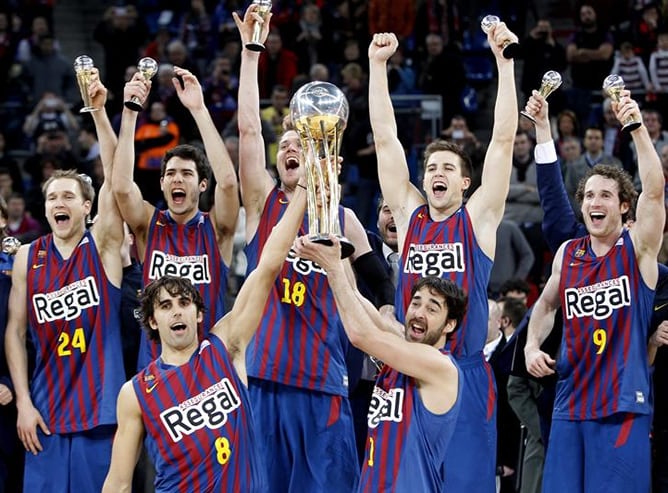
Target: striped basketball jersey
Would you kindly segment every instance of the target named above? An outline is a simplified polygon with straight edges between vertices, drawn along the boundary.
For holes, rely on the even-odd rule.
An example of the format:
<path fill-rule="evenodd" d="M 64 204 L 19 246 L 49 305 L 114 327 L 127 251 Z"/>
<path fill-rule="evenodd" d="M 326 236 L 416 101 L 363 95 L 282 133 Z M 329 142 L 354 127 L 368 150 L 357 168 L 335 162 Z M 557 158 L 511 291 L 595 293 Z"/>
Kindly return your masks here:
<path fill-rule="evenodd" d="M 449 411 L 438 416 L 426 409 L 419 394 L 416 380 L 385 365 L 377 379 L 368 412 L 368 432 L 365 455 L 359 489 L 359 493 L 400 492 L 441 492 L 445 481 L 445 464 L 446 450 L 452 436 L 459 412 L 462 383 L 459 378 L 457 401 Z M 451 358 L 443 351 L 445 357 Z"/>
<path fill-rule="evenodd" d="M 333 296 L 329 288 L 326 272 L 314 262 L 296 257 L 294 251 L 290 250 L 271 291 L 265 307 L 261 323 L 247 350 L 247 371 L 250 376 L 300 388 L 347 396 L 347 374 L 345 364 L 345 353 L 348 343 L 339 318 Z M 287 207 L 288 201 L 283 191 L 275 187 L 267 198 L 256 234 L 246 248 L 249 272 L 256 267 L 265 242 Z M 298 235 L 304 235 L 309 230 L 306 214 Z M 343 219 L 343 208 L 339 215 Z"/>
<path fill-rule="evenodd" d="M 124 381 L 124 375 L 120 334 L 120 309 L 121 291 L 108 280 L 92 235 L 87 231 L 68 259 L 63 259 L 56 247 L 51 234 L 36 239 L 30 246 L 27 261 L 27 277 L 26 282 L 28 323 L 36 353 L 36 364 L 31 387 L 32 400 L 52 433 L 67 433 L 89 430 L 99 425 L 116 424 L 115 404 L 118 392 Z"/>
<path fill-rule="evenodd" d="M 617 242 L 605 255 L 597 257 L 592 249 L 589 236 L 570 241 L 565 248 L 560 281 L 560 292 L 564 323 L 564 328 L 557 370 L 559 377 L 553 417 L 557 419 L 579 420 L 598 419 L 620 412 L 647 414 L 652 410 L 649 401 L 649 376 L 647 356 L 647 334 L 653 307 L 654 290 L 648 287 L 641 277 L 633 245 L 628 230 L 624 230 Z"/>
<path fill-rule="evenodd" d="M 208 334 L 208 330 L 225 314 L 224 302 L 227 289 L 227 277 L 228 269 L 220 254 L 213 225 L 208 213 L 198 212 L 191 220 L 184 224 L 178 224 L 171 216 L 169 211 L 155 209 L 148 231 L 146 248 L 143 265 L 143 280 L 145 287 L 152 281 L 167 275 L 177 276 L 189 279 L 200 292 L 207 310 L 199 327 L 199 336 L 201 341 Z M 142 368 L 155 359 L 160 355 L 159 343 L 149 340 L 146 334 L 142 333 L 138 368 Z"/>
<path fill-rule="evenodd" d="M 430 218 L 427 204 L 417 208 L 412 214 L 400 259 L 400 267 L 395 306 L 398 320 L 403 322 L 406 308 L 410 302 L 411 289 L 420 278 L 433 275 L 452 280 L 468 294 L 468 308 L 459 328 L 446 345 L 456 359 L 472 356 L 482 351 L 486 341 L 488 316 L 487 287 L 493 261 L 481 249 L 475 237 L 470 217 L 465 207 L 460 208 L 444 221 L 435 222 Z"/>
<path fill-rule="evenodd" d="M 177 367 L 164 364 L 160 359 L 152 362 L 132 379 L 133 387 L 139 403 L 146 432 L 145 445 L 156 470 L 155 493 L 216 492 L 226 491 L 243 493 L 266 492 L 266 486 L 255 437 L 251 423 L 252 418 L 247 389 L 238 376 L 222 340 L 213 335 L 203 341 L 187 363 Z"/>

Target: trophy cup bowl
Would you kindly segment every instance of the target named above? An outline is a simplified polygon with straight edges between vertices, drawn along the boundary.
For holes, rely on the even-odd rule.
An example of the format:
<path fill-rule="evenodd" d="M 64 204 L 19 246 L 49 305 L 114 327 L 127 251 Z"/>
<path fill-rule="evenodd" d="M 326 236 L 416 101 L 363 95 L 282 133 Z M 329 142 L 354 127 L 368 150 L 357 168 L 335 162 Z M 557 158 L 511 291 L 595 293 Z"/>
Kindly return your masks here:
<path fill-rule="evenodd" d="M 140 59 L 137 66 L 139 72 L 147 82 L 154 77 L 158 69 L 158 65 L 157 61 L 149 57 L 145 57 Z M 139 99 L 135 95 L 129 100 L 124 102 L 125 107 L 131 110 L 138 112 L 142 110 L 142 105 Z"/>
<path fill-rule="evenodd" d="M 611 74 L 604 80 L 602 88 L 607 95 L 615 102 L 619 102 L 621 91 L 626 87 L 622 77 L 615 74 Z M 640 127 L 642 123 L 639 118 L 634 115 L 632 115 L 623 122 L 622 131 L 629 132 L 634 130 Z"/>
<path fill-rule="evenodd" d="M 543 98 L 547 98 L 550 94 L 560 87 L 562 80 L 561 76 L 558 72 L 554 71 L 547 71 L 543 76 L 540 88 L 538 91 Z M 536 122 L 534 117 L 523 110 L 519 113 L 530 120 L 535 124 Z"/>
<path fill-rule="evenodd" d="M 96 111 L 99 109 L 92 106 L 92 102 L 88 92 L 89 85 L 91 81 L 92 74 L 92 70 L 94 67 L 94 63 L 91 57 L 85 55 L 81 55 L 76 58 L 73 64 L 77 81 L 84 106 L 80 109 L 80 113 L 84 113 Z"/>
<path fill-rule="evenodd" d="M 2 239 L 2 244 L 1 249 L 2 253 L 10 255 L 15 255 L 21 246 L 21 242 L 15 237 L 9 236 Z"/>
<path fill-rule="evenodd" d="M 251 40 L 244 46 L 248 49 L 252 51 L 260 52 L 265 50 L 265 46 L 260 42 L 263 24 L 255 22 L 253 28 Z M 265 21 L 267 14 L 271 11 L 272 5 L 271 0 L 254 0 L 251 5 L 257 5 L 257 9 L 254 11 Z"/>
<path fill-rule="evenodd" d="M 342 259 L 349 256 L 355 251 L 352 243 L 342 235 L 339 218 L 340 187 L 338 183 L 339 157 L 342 135 L 347 123 L 349 108 L 346 97 L 340 89 L 331 83 L 316 81 L 304 85 L 295 93 L 290 103 L 290 112 L 292 121 L 300 138 L 305 164 L 307 187 L 307 202 L 309 233 L 309 238 L 315 242 L 331 245 L 330 234 L 335 236 L 340 240 Z"/>
<path fill-rule="evenodd" d="M 519 44 L 510 40 L 505 40 L 502 45 L 502 52 L 503 56 L 507 59 L 511 59 L 516 57 L 519 53 Z M 500 18 L 494 15 L 486 15 L 481 21 L 481 28 L 486 35 L 492 27 L 500 22 Z"/>

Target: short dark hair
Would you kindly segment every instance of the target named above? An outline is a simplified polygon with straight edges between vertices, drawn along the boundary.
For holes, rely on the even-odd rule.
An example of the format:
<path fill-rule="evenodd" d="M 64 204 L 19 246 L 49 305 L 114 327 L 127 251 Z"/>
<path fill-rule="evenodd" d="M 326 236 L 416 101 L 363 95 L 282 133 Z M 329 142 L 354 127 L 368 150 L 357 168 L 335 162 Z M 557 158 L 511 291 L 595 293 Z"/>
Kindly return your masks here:
<path fill-rule="evenodd" d="M 509 318 L 514 328 L 517 328 L 521 322 L 527 310 L 527 307 L 525 303 L 519 299 L 511 297 L 503 297 L 498 300 L 498 303 L 503 303 L 502 317 L 506 317 Z"/>
<path fill-rule="evenodd" d="M 151 329 L 150 321 L 154 314 L 155 309 L 155 305 L 159 298 L 160 290 L 164 288 L 171 296 L 179 296 L 184 297 L 193 302 L 199 312 L 204 313 L 206 310 L 201 294 L 199 292 L 188 279 L 174 276 L 164 276 L 147 285 L 140 296 L 140 321 L 150 340 L 156 341 L 160 341 L 159 332 Z"/>
<path fill-rule="evenodd" d="M 629 217 L 629 212 L 635 209 L 635 202 L 638 194 L 634 187 L 633 182 L 630 176 L 624 169 L 617 166 L 604 164 L 597 164 L 587 172 L 587 173 L 580 181 L 576 190 L 575 197 L 578 203 L 582 204 L 585 186 L 588 179 L 595 175 L 599 175 L 616 181 L 618 185 L 618 196 L 620 204 L 625 202 L 629 205 L 629 209 L 626 213 L 622 214 L 622 222 L 626 222 Z"/>
<path fill-rule="evenodd" d="M 509 292 L 514 291 L 519 291 L 524 293 L 528 295 L 530 291 L 530 287 L 527 281 L 523 279 L 519 278 L 511 278 L 502 283 L 499 289 L 500 294 L 505 297 Z"/>
<path fill-rule="evenodd" d="M 445 151 L 449 151 L 454 153 L 460 158 L 461 164 L 461 170 L 462 176 L 471 178 L 472 174 L 472 164 L 470 156 L 468 155 L 460 145 L 449 141 L 439 139 L 432 142 L 426 147 L 424 153 L 423 165 L 425 168 L 431 155 L 436 152 Z"/>
<path fill-rule="evenodd" d="M 468 303 L 468 297 L 465 291 L 452 281 L 436 276 L 427 276 L 418 280 L 413 286 L 411 290 L 411 299 L 415 293 L 424 287 L 427 287 L 431 293 L 440 295 L 445 298 L 448 311 L 448 320 L 454 319 L 457 323 L 452 333 L 459 329 L 459 326 L 466 312 Z"/>
<path fill-rule="evenodd" d="M 166 166 L 170 159 L 174 157 L 178 157 L 185 160 L 189 160 L 195 162 L 199 182 L 210 178 L 211 168 L 207 156 L 201 149 L 195 146 L 187 144 L 182 144 L 174 147 L 166 152 L 161 163 L 161 177 L 164 177 Z"/>

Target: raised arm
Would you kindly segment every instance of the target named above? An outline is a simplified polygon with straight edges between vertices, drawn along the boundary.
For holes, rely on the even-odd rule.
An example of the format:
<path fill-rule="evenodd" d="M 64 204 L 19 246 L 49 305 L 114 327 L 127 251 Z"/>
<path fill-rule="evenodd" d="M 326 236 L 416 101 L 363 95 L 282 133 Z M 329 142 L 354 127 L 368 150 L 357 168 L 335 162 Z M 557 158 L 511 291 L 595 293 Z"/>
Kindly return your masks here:
<path fill-rule="evenodd" d="M 30 395 L 28 371 L 28 357 L 26 347 L 27 310 L 26 295 L 26 280 L 29 245 L 24 245 L 18 251 L 15 258 L 12 274 L 12 286 L 8 303 L 9 313 L 5 337 L 5 345 L 6 357 L 14 389 L 18 414 L 17 427 L 18 435 L 26 450 L 34 454 L 42 451 L 42 447 L 37 435 L 38 425 L 45 434 L 50 433 L 39 411 L 35 408 Z"/>
<path fill-rule="evenodd" d="M 559 285 L 565 244 L 560 247 L 555 255 L 551 275 L 534 307 L 528 326 L 527 339 L 524 350 L 527 370 L 532 375 L 538 378 L 553 374 L 555 362 L 547 353 L 541 351 L 540 347 L 552 330 L 554 323 L 554 318 L 560 302 L 559 291 Z"/>
<path fill-rule="evenodd" d="M 511 170 L 514 139 L 518 124 L 518 113 L 513 60 L 504 58 L 502 51 L 504 41 L 509 40 L 517 42 L 517 36 L 509 30 L 501 21 L 488 32 L 488 41 L 496 59 L 498 74 L 498 84 L 494 115 L 494 121 L 490 143 L 484 161 L 480 186 L 473 194 L 467 204 L 467 208 L 471 217 L 476 235 L 483 251 L 492 258 L 494 258 L 496 231 L 503 216 L 506 198 L 508 194 Z"/>
<path fill-rule="evenodd" d="M 350 342 L 356 347 L 370 355 L 379 358 L 386 364 L 398 371 L 419 380 L 424 403 L 432 412 L 444 413 L 454 404 L 453 393 L 443 391 L 444 387 L 454 385 L 455 397 L 457 385 L 457 370 L 448 358 L 444 357 L 435 347 L 427 344 L 409 342 L 384 329 L 385 322 L 378 318 L 369 315 L 369 311 L 375 311 L 368 301 L 363 299 L 346 275 L 343 263 L 340 258 L 340 245 L 337 239 L 333 237 L 334 247 L 329 247 L 311 242 L 307 237 L 300 237 L 296 243 L 298 255 L 302 258 L 308 258 L 319 264 L 327 271 L 328 281 L 336 302 L 339 314 Z M 445 324 L 455 324 L 455 320 L 448 320 Z"/>
<path fill-rule="evenodd" d="M 138 113 L 127 108 L 123 108 L 122 113 L 120 130 L 116 150 L 114 154 L 112 170 L 112 190 L 123 219 L 129 226 L 135 235 L 142 256 L 146 244 L 147 230 L 149 222 L 154 210 L 153 206 L 144 200 L 141 191 L 133 179 L 133 171 L 135 159 L 134 144 L 134 137 Z M 125 101 L 136 95 L 142 102 L 146 100 L 150 87 L 150 82 L 145 82 L 138 72 L 130 81 L 125 84 L 123 97 Z"/>
<path fill-rule="evenodd" d="M 202 90 L 198 80 L 191 72 L 179 67 L 174 67 L 174 75 L 182 77 L 183 87 L 175 76 L 173 83 L 180 101 L 189 110 L 195 121 L 203 141 L 206 153 L 212 168 L 216 183 L 214 204 L 210 214 L 215 227 L 218 246 L 226 264 L 230 265 L 232 259 L 233 239 L 239 208 L 238 186 L 236 173 L 230 156 L 205 104 Z"/>
<path fill-rule="evenodd" d="M 578 222 L 568 197 L 562 176 L 561 170 L 552 136 L 549 118 L 549 106 L 547 102 L 535 89 L 527 102 L 525 110 L 536 119 L 536 146 L 534 151 L 537 168 L 537 185 L 541 206 L 544 213 L 542 229 L 546 241 L 551 251 L 555 252 L 563 242 L 586 234 L 586 229 L 583 224 Z"/>
<path fill-rule="evenodd" d="M 117 404 L 117 413 L 118 427 L 114 438 L 110 468 L 104 483 L 102 493 L 130 493 L 132 489 L 132 481 L 134 470 L 138 460 L 144 434 L 144 428 L 139 404 L 131 380 L 124 384 L 119 393 Z"/>
<path fill-rule="evenodd" d="M 246 226 L 246 238 L 248 242 L 254 235 L 267 197 L 274 185 L 274 181 L 266 168 L 265 147 L 261 131 L 260 104 L 258 80 L 258 69 L 259 53 L 242 47 L 238 97 L 239 155 L 239 174 L 242 202 L 247 213 Z M 250 41 L 254 22 L 263 22 L 259 15 L 255 13 L 257 6 L 251 5 L 247 10 L 242 21 L 236 13 L 233 13 L 234 20 L 240 33 L 242 46 Z M 269 30 L 270 13 L 265 19 L 261 36 L 261 43 L 266 40 Z"/>
<path fill-rule="evenodd" d="M 396 36 L 392 33 L 380 33 L 374 35 L 368 51 L 369 61 L 369 112 L 378 163 L 379 182 L 383 196 L 392 211 L 399 234 L 400 242 L 405 238 L 411 214 L 419 206 L 425 203 L 425 199 L 418 189 L 410 182 L 410 177 L 404 149 L 398 137 L 396 122 L 389 91 L 387 72 L 387 61 L 396 51 L 398 44 Z"/>
<path fill-rule="evenodd" d="M 223 340 L 233 360 L 235 367 L 244 381 L 246 377 L 245 364 L 245 351 L 248 343 L 257 329 L 263 313 L 263 308 L 277 276 L 297 235 L 304 216 L 306 201 L 306 188 L 301 182 L 296 188 L 287 208 L 281 219 L 272 230 L 263 250 L 257 266 L 248 277 L 239 292 L 231 311 L 220 321 L 216 325 L 211 331 Z"/>

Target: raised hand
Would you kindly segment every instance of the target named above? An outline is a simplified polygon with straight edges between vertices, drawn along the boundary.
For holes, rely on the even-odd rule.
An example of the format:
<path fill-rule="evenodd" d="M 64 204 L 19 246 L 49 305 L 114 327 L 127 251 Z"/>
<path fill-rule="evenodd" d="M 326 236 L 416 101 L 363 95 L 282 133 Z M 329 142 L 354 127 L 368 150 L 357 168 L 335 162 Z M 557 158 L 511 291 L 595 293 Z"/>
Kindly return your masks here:
<path fill-rule="evenodd" d="M 180 101 L 187 109 L 192 110 L 200 109 L 204 107 L 204 99 L 201 86 L 197 78 L 189 71 L 183 68 L 175 66 L 174 69 L 174 77 L 172 78 L 172 82 L 175 88 Z M 178 80 L 180 76 L 181 81 Z M 180 84 L 182 80 L 183 85 Z"/>
<path fill-rule="evenodd" d="M 509 61 L 504 57 L 503 52 L 504 47 L 508 45 L 508 42 L 514 43 L 518 43 L 518 37 L 511 31 L 509 29 L 504 22 L 499 22 L 490 28 L 487 34 L 489 44 L 498 62 L 499 60 Z"/>
<path fill-rule="evenodd" d="M 92 107 L 100 109 L 104 108 L 108 95 L 108 90 L 101 81 L 99 75 L 99 71 L 96 67 L 91 70 L 91 80 L 88 87 L 88 91 L 91 101 Z"/>
<path fill-rule="evenodd" d="M 234 21 L 240 33 L 242 43 L 243 47 L 251 41 L 254 26 L 257 22 L 262 25 L 261 35 L 259 40 L 263 45 L 266 40 L 269 32 L 272 13 L 268 13 L 264 20 L 257 12 L 258 6 L 259 5 L 251 4 L 246 11 L 242 20 L 236 12 L 232 13 Z"/>
<path fill-rule="evenodd" d="M 151 81 L 144 78 L 140 72 L 138 72 L 133 75 L 132 79 L 125 84 L 123 92 L 124 101 L 130 101 L 134 97 L 138 98 L 141 105 L 144 105 L 149 94 L 151 86 Z"/>
<path fill-rule="evenodd" d="M 328 237 L 332 242 L 331 247 L 321 243 L 316 243 L 312 241 L 306 236 L 298 237 L 295 241 L 293 247 L 298 257 L 311 260 L 319 265 L 328 272 L 341 264 L 341 246 L 339 240 L 333 234 Z"/>
<path fill-rule="evenodd" d="M 525 108 L 525 112 L 534 117 L 537 126 L 540 125 L 549 124 L 549 113 L 548 111 L 549 107 L 545 98 L 537 90 L 533 90 L 531 96 L 527 102 Z"/>
<path fill-rule="evenodd" d="M 368 56 L 371 61 L 385 62 L 395 53 L 398 46 L 398 39 L 394 33 L 376 33 L 373 37 L 368 50 Z"/>

